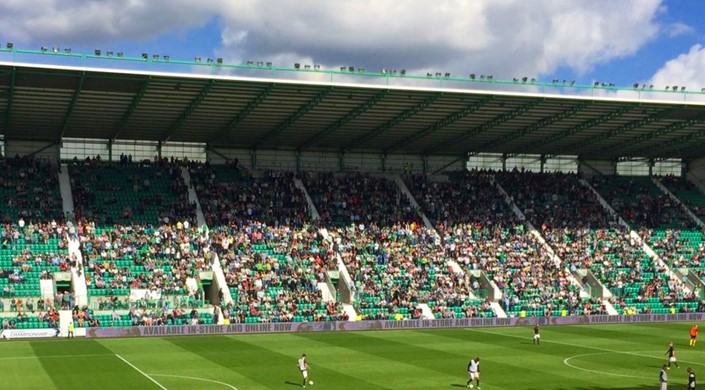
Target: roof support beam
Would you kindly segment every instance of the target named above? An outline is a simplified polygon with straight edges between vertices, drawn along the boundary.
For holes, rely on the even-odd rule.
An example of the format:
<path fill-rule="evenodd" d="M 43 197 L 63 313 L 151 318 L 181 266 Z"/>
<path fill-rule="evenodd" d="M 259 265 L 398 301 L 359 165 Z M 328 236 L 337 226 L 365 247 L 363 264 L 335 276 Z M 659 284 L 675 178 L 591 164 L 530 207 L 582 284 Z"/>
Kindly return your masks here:
<path fill-rule="evenodd" d="M 595 136 L 586 140 L 583 140 L 572 145 L 568 146 L 568 148 L 580 148 L 577 150 L 584 150 L 586 147 L 624 133 L 647 125 L 667 117 L 674 113 L 684 108 L 680 106 L 665 109 L 655 114 L 642 119 L 630 122 L 623 126 L 616 129 L 613 129 L 601 134 Z"/>
<path fill-rule="evenodd" d="M 299 145 L 300 150 L 306 149 L 314 146 L 318 144 L 327 136 L 341 128 L 379 103 L 383 98 L 389 94 L 389 90 L 383 90 L 361 105 L 352 110 L 344 117 L 340 119 L 308 139 Z"/>
<path fill-rule="evenodd" d="M 211 79 L 201 90 L 199 94 L 194 98 L 186 109 L 182 113 L 179 117 L 169 128 L 166 134 L 161 138 L 161 142 L 168 142 L 172 138 L 176 131 L 180 129 L 192 113 L 197 109 L 200 104 L 204 101 L 208 94 L 215 84 L 215 80 Z"/>
<path fill-rule="evenodd" d="M 655 151 L 661 149 L 668 150 L 672 148 L 677 148 L 679 146 L 705 137 L 705 129 L 701 129 L 696 132 L 684 135 L 676 138 L 664 143 L 650 146 L 636 150 L 630 153 L 633 156 L 649 156 Z"/>
<path fill-rule="evenodd" d="M 393 151 L 401 149 L 405 146 L 421 139 L 426 136 L 434 133 L 438 130 L 450 125 L 455 122 L 468 116 L 479 110 L 493 100 L 494 100 L 494 96 L 488 96 L 450 115 L 423 129 L 399 142 L 385 149 L 389 154 Z"/>
<path fill-rule="evenodd" d="M 428 149 L 423 153 L 429 155 L 430 155 L 442 150 L 449 146 L 458 144 L 471 137 L 475 136 L 495 127 L 516 117 L 525 113 L 537 105 L 541 103 L 541 101 L 536 100 L 518 108 L 500 115 L 487 122 L 468 131 L 460 135 L 443 142 Z"/>
<path fill-rule="evenodd" d="M 247 105 L 247 106 L 234 117 L 220 130 L 212 137 L 208 141 L 208 143 L 213 143 L 225 138 L 244 120 L 270 95 L 276 85 L 277 84 L 270 84 L 251 101 Z"/>
<path fill-rule="evenodd" d="M 333 87 L 329 87 L 320 92 L 304 105 L 300 107 L 297 111 L 281 123 L 273 130 L 261 137 L 255 142 L 251 146 L 252 149 L 258 149 L 281 133 L 283 132 L 300 119 L 307 113 L 318 105 L 328 95 L 335 89 Z"/>
<path fill-rule="evenodd" d="M 430 105 L 443 96 L 443 93 L 437 93 L 426 98 L 415 106 L 405 110 L 395 117 L 378 127 L 352 141 L 350 145 L 345 149 L 347 149 L 351 146 L 359 147 L 367 143 L 374 138 L 389 130 L 427 108 Z"/>
<path fill-rule="evenodd" d="M 516 139 L 535 132 L 561 120 L 574 116 L 588 106 L 588 104 L 583 103 L 549 117 L 546 117 L 535 123 L 519 130 L 489 142 L 478 148 L 478 149 L 483 151 L 494 147 L 499 146 Z"/>
<path fill-rule="evenodd" d="M 64 119 L 62 127 L 58 137 L 59 142 L 63 139 L 70 122 L 71 116 L 74 111 L 83 87 L 84 82 L 86 77 L 86 71 L 82 71 L 79 79 L 73 96 Z"/>
<path fill-rule="evenodd" d="M 577 133 L 617 118 L 632 110 L 635 106 L 624 106 L 616 110 L 596 118 L 586 121 L 575 127 L 565 130 L 560 133 L 524 146 L 524 148 L 529 149 L 539 145 L 547 145 L 561 140 Z"/>
<path fill-rule="evenodd" d="M 11 76 L 9 93 L 4 119 L 4 123 L 2 135 L 6 135 L 11 124 L 11 112 L 14 100 L 14 96 L 16 87 L 16 81 L 17 69 L 13 65 Z"/>
<path fill-rule="evenodd" d="M 675 123 L 657 130 L 644 134 L 639 135 L 639 136 L 625 142 L 626 150 L 630 150 L 643 143 L 651 140 L 657 137 L 667 135 L 694 125 L 700 124 L 705 122 L 705 115 L 698 116 L 698 118 Z"/>
<path fill-rule="evenodd" d="M 121 131 L 128 122 L 134 112 L 139 105 L 146 92 L 148 89 L 152 79 L 152 76 L 148 76 L 144 81 L 142 87 L 134 97 L 130 105 L 126 111 L 123 115 L 121 119 L 110 138 L 111 141 L 114 141 L 118 136 Z"/>

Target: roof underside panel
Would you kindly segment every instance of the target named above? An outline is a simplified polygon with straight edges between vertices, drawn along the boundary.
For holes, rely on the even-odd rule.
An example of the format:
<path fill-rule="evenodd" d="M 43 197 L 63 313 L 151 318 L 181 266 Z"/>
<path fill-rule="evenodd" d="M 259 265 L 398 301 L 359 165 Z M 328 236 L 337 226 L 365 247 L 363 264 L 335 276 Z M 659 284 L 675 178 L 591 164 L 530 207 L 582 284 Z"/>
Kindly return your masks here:
<path fill-rule="evenodd" d="M 388 152 L 455 155 L 486 152 L 518 154 L 565 154 L 601 158 L 640 156 L 696 158 L 705 156 L 705 106 L 696 103 L 633 101 L 600 98 L 510 94 L 484 91 L 437 90 L 370 86 L 333 85 L 277 80 L 242 79 L 212 76 L 156 74 L 4 64 L 0 64 L 0 133 L 7 139 L 30 139 L 54 141 L 63 134 L 67 138 L 103 138 L 204 142 L 220 147 Z"/>

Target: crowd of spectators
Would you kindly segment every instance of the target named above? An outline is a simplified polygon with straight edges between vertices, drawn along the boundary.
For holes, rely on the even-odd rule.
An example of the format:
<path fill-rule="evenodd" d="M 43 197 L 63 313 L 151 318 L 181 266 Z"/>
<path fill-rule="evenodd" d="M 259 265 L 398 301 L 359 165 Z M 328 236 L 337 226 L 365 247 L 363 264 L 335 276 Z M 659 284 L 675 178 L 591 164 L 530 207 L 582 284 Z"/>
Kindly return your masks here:
<path fill-rule="evenodd" d="M 556 265 L 542 246 L 530 233 L 507 205 L 498 189 L 493 183 L 493 172 L 473 171 L 456 174 L 446 182 L 431 181 L 421 176 L 411 177 L 407 184 L 424 209 L 428 211 L 442 237 L 442 242 L 447 258 L 455 260 L 466 270 L 480 270 L 485 272 L 503 292 L 508 299 L 506 308 L 511 314 L 524 310 L 537 310 L 553 302 L 557 302 L 574 296 L 576 292 L 570 285 L 563 270 Z"/>
<path fill-rule="evenodd" d="M 320 215 L 321 221 L 324 225 L 345 226 L 352 224 L 372 224 L 383 227 L 414 222 L 418 224 L 421 222 L 418 212 L 394 182 L 383 177 L 378 177 L 362 173 L 346 174 L 324 173 L 309 173 L 303 175 L 302 179 Z"/>
<path fill-rule="evenodd" d="M 165 295 L 187 295 L 194 298 L 200 291 L 187 283 L 189 278 L 195 278 L 197 272 L 210 270 L 211 255 L 209 249 L 208 236 L 206 232 L 185 222 L 169 225 L 162 225 L 157 227 L 141 225 L 116 225 L 110 228 L 97 228 L 94 223 L 83 223 L 78 226 L 86 273 L 86 284 L 96 289 L 126 289 L 131 288 L 158 291 Z"/>
<path fill-rule="evenodd" d="M 222 166 L 211 166 L 207 164 L 191 167 L 191 181 L 197 193 L 208 226 L 236 224 L 242 225 L 252 222 L 263 222 L 270 226 L 280 226 L 301 227 L 310 220 L 307 203 L 300 189 L 295 187 L 293 173 L 269 171 L 263 172 L 261 177 L 254 178 L 246 171 L 239 169 L 238 165 Z"/>
<path fill-rule="evenodd" d="M 671 192 L 675 194 L 683 204 L 691 210 L 696 216 L 702 220 L 705 220 L 705 195 L 692 183 L 683 177 L 671 176 L 670 175 L 659 178 L 660 182 Z"/>
<path fill-rule="evenodd" d="M 195 205 L 189 202 L 188 190 L 182 176 L 181 169 L 185 162 L 164 159 L 146 160 L 134 164 L 127 157 L 121 156 L 120 162 L 104 162 L 98 157 L 72 161 L 69 168 L 76 221 L 94 221 L 102 226 L 116 224 L 145 223 L 158 223 L 170 224 L 179 221 L 188 221 L 194 225 L 196 218 Z"/>
<path fill-rule="evenodd" d="M 196 272 L 209 270 L 213 260 L 219 258 L 235 302 L 222 308 L 222 315 L 233 322 L 266 322 L 341 319 L 347 318 L 339 303 L 324 300 L 316 284 L 326 281 L 326 271 L 336 269 L 339 254 L 352 277 L 356 308 L 363 318 L 421 318 L 420 303 L 427 303 L 437 318 L 492 315 L 489 300 L 468 298 L 473 295 L 484 296 L 478 281 L 462 276 L 480 269 L 502 290 L 505 309 L 513 316 L 517 311 L 602 313 L 605 309 L 599 301 L 579 299 L 578 292 L 568 281 L 568 272 L 589 267 L 600 280 L 619 294 L 613 303 L 627 313 L 633 304 L 657 298 L 664 304 L 692 299 L 644 254 L 639 243 L 617 224 L 617 218 L 605 212 L 593 193 L 580 184 L 576 175 L 519 172 L 463 172 L 438 181 L 422 176 L 405 175 L 408 187 L 422 208 L 417 210 L 392 180 L 367 174 L 308 173 L 301 177 L 322 219 L 312 222 L 305 196 L 295 184 L 295 174 L 268 171 L 253 175 L 237 165 L 221 166 L 155 159 L 134 164 L 129 156 L 122 156 L 119 163 L 102 162 L 99 158 L 73 161 L 70 168 L 77 220 L 76 233 L 80 238 L 89 288 L 106 291 L 101 307 L 114 310 L 128 307 L 110 291 L 139 289 L 203 300 L 203 289 L 194 287 Z M 698 267 L 705 248 L 681 237 L 680 229 L 692 227 L 679 206 L 638 179 L 596 178 L 592 183 L 671 265 Z M 51 278 L 51 272 L 68 270 L 77 261 L 67 255 L 69 229 L 59 215 L 48 223 L 35 223 L 35 212 L 24 212 L 1 228 L 2 250 L 12 251 L 12 269 L 0 268 L 0 276 L 9 279 L 5 291 L 39 271 L 44 278 Z M 12 177 L 40 183 L 35 198 L 40 206 L 61 210 L 56 166 L 33 159 L 0 160 L 0 167 L 13 172 L 0 182 L 0 188 L 28 191 L 25 185 L 12 185 Z M 129 317 L 134 324 L 155 325 L 197 319 L 182 307 L 132 305 Z M 507 190 L 513 203 L 522 210 L 564 263 L 558 265 L 502 198 L 495 180 Z M 182 178 L 182 168 L 187 166 L 210 230 L 195 227 L 195 206 L 188 202 L 188 191 Z M 74 312 L 78 324 L 99 325 L 85 308 Z M 428 216 L 435 230 L 424 226 L 419 211 Z M 36 251 L 35 244 L 48 245 L 57 251 Z M 663 236 L 650 228 L 674 227 Z M 57 305 L 73 307 L 73 303 L 57 297 Z M 51 206 L 44 195 L 50 192 L 57 203 Z M 329 239 L 325 239 L 320 228 L 328 228 Z M 683 183 L 665 179 L 670 186 Z M 454 263 L 466 272 L 457 273 Z M 152 223 L 143 222 L 155 215 Z"/>
<path fill-rule="evenodd" d="M 53 219 L 60 222 L 64 221 L 64 216 L 57 171 L 58 167 L 55 163 L 45 159 L 26 156 L 22 157 L 17 156 L 9 159 L 0 159 L 0 212 L 2 216 L 2 223 L 11 224 L 22 218 L 28 221 L 45 221 Z"/>
<path fill-rule="evenodd" d="M 678 204 L 656 186 L 649 177 L 596 176 L 591 179 L 591 184 L 620 215 L 635 229 L 646 228 L 664 228 L 693 229 L 695 224 Z"/>
<path fill-rule="evenodd" d="M 325 241 L 319 231 L 311 226 L 296 228 L 285 226 L 270 226 L 264 223 L 252 222 L 244 226 L 222 226 L 211 231 L 214 251 L 218 254 L 226 279 L 227 285 L 231 287 L 234 303 L 223 308 L 223 316 L 234 322 L 247 322 L 251 318 L 258 322 L 276 322 L 291 321 L 301 317 L 314 321 L 347 319 L 347 317 L 339 303 L 325 301 L 316 283 L 325 281 L 325 271 L 336 268 L 334 254 L 329 243 Z"/>

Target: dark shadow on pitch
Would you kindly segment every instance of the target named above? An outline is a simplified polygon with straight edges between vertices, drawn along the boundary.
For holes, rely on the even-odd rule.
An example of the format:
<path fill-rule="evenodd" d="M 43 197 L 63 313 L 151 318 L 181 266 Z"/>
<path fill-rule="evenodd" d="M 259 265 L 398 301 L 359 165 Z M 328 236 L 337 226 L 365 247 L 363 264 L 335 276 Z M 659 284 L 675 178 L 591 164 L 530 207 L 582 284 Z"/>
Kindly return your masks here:
<path fill-rule="evenodd" d="M 284 383 L 288 385 L 299 387 L 301 387 L 303 386 L 299 383 L 295 383 L 290 381 L 285 381 Z"/>

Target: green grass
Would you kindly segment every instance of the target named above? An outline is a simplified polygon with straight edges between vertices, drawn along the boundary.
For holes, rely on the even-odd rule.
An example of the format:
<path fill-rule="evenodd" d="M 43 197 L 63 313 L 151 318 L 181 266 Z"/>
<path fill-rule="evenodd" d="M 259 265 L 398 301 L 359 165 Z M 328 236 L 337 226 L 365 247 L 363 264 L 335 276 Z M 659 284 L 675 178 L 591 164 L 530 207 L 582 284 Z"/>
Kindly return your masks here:
<path fill-rule="evenodd" d="M 357 390 L 390 389 L 465 389 L 467 361 L 472 357 L 481 357 L 482 389 L 591 390 L 615 389 L 628 390 L 656 389 L 659 369 L 666 360 L 665 352 L 669 341 L 674 341 L 681 368 L 669 370 L 670 388 L 686 388 L 686 367 L 690 366 L 705 379 L 705 342 L 695 347 L 688 347 L 688 331 L 691 323 L 664 323 L 664 324 L 568 326 L 542 327 L 542 345 L 532 345 L 530 327 L 323 333 L 112 339 L 53 339 L 29 341 L 17 340 L 0 342 L 0 380 L 4 389 L 189 389 L 295 389 L 300 387 L 300 375 L 296 367 L 296 360 L 302 352 L 308 354 L 313 389 Z"/>

